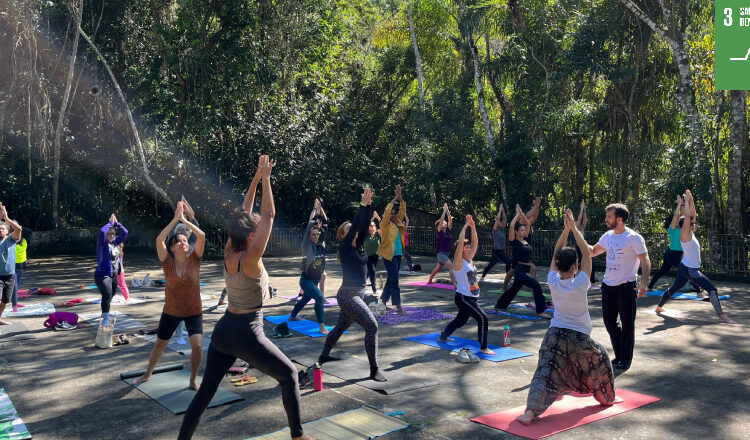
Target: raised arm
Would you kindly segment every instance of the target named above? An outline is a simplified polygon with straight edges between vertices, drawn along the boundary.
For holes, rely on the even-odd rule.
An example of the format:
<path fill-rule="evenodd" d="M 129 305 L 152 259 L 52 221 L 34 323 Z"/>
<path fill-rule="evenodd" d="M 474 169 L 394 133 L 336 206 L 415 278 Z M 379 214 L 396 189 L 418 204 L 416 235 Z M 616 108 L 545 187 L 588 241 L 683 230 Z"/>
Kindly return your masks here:
<path fill-rule="evenodd" d="M 474 257 L 477 252 L 479 247 L 478 236 L 475 224 L 472 215 L 466 215 L 466 221 L 468 225 L 471 230 L 471 254 L 470 258 L 473 260 Z"/>
<path fill-rule="evenodd" d="M 571 210 L 567 210 L 565 221 L 567 223 L 567 227 L 572 233 L 578 247 L 581 251 L 581 260 L 579 266 L 580 271 L 585 272 L 590 279 L 592 269 L 592 260 L 590 248 L 581 231 L 577 229 L 575 222 L 573 219 L 573 215 Z"/>
<path fill-rule="evenodd" d="M 558 269 L 555 262 L 555 256 L 557 253 L 567 242 L 570 230 L 569 226 L 567 222 L 567 218 L 565 216 L 564 221 L 564 226 L 562 231 L 554 247 L 553 254 L 549 268 L 550 271 L 557 271 Z M 566 213 L 567 216 L 567 210 Z"/>
<path fill-rule="evenodd" d="M 396 217 L 396 222 L 399 223 L 403 222 L 404 218 L 406 214 L 406 204 L 403 200 L 402 193 L 402 189 L 400 185 L 397 185 L 395 190 L 396 196 L 399 202 L 399 210 Z"/>
<path fill-rule="evenodd" d="M 174 216 L 170 223 L 162 229 L 162 230 L 156 238 L 156 248 L 158 257 L 161 263 L 165 260 L 169 254 L 168 253 L 166 241 L 170 233 L 183 216 L 184 205 L 183 202 L 178 202 L 175 211 Z"/>
<path fill-rule="evenodd" d="M 454 255 L 453 271 L 459 271 L 463 266 L 463 247 L 465 239 L 466 230 L 469 226 L 468 220 L 464 224 L 459 234 L 458 240 L 456 243 L 456 247 Z"/>
<path fill-rule="evenodd" d="M 531 227 L 532 223 L 526 214 L 525 215 L 518 204 L 517 207 L 517 213 L 519 217 L 519 221 L 526 225 L 528 234 L 532 233 L 531 232 Z"/>
<path fill-rule="evenodd" d="M 361 247 L 367 236 L 369 225 L 368 219 L 371 217 L 371 204 L 373 193 L 369 187 L 365 187 L 361 197 L 360 206 L 349 230 L 342 240 L 339 246 L 350 246 L 354 239 L 356 233 L 357 235 L 357 239 L 355 243 L 355 247 Z"/>
<path fill-rule="evenodd" d="M 274 162 L 270 159 L 268 155 L 262 155 L 259 159 L 258 169 L 262 186 L 261 217 L 253 238 L 247 236 L 247 254 L 251 262 L 259 262 L 266 248 L 271 232 L 275 215 L 275 207 L 270 179 L 272 169 Z"/>
<path fill-rule="evenodd" d="M 255 198 L 257 190 L 257 186 L 261 179 L 261 175 L 260 164 L 251 182 L 248 190 L 245 196 L 242 207 L 245 212 L 251 214 L 254 206 Z"/>
<path fill-rule="evenodd" d="M 19 223 L 9 218 L 6 207 L 0 203 L 0 217 L 7 223 L 9 227 L 13 229 L 12 236 L 16 242 L 20 242 L 22 237 L 22 229 Z"/>
<path fill-rule="evenodd" d="M 205 239 L 206 235 L 197 225 L 189 221 L 183 212 L 183 215 L 180 221 L 188 227 L 192 231 L 191 237 L 196 237 L 195 244 L 193 251 L 198 257 L 202 258 L 204 252 L 205 246 Z"/>
<path fill-rule="evenodd" d="M 501 206 L 498 210 L 495 221 L 494 221 L 492 229 L 497 230 L 501 229 L 501 225 L 502 211 L 503 213 L 502 207 L 502 203 Z"/>
<path fill-rule="evenodd" d="M 446 202 L 445 204 L 444 202 L 443 209 L 441 216 L 439 220 L 436 224 L 436 230 L 440 230 L 443 221 L 445 221 L 447 213 L 448 213 L 448 207 Z"/>
<path fill-rule="evenodd" d="M 447 223 L 447 228 L 450 230 L 452 230 L 453 219 L 451 215 L 449 210 L 448 209 L 446 213 Z"/>
<path fill-rule="evenodd" d="M 516 213 L 512 219 L 509 228 L 508 238 L 509 242 L 511 242 L 515 240 L 515 224 L 518 222 L 519 218 L 518 209 L 519 211 L 518 205 L 516 205 L 517 207 Z"/>
<path fill-rule="evenodd" d="M 124 242 L 128 235 L 128 230 L 118 221 L 114 213 L 111 215 L 111 219 L 113 226 L 116 226 L 119 230 L 119 232 L 113 243 L 116 245 L 120 245 Z"/>
<path fill-rule="evenodd" d="M 678 227 L 679 223 L 679 219 L 683 205 L 683 201 L 680 195 L 678 193 L 676 200 L 676 206 L 674 214 L 673 214 L 671 222 L 669 226 L 670 229 L 675 229 Z"/>
<path fill-rule="evenodd" d="M 541 201 L 541 197 L 536 197 L 533 202 L 532 208 L 528 211 L 525 215 L 529 221 L 527 228 L 534 224 L 538 218 L 540 211 Z M 529 229 L 529 233 L 531 232 Z"/>
<path fill-rule="evenodd" d="M 303 246 L 306 244 L 310 243 L 310 238 L 312 230 L 317 222 L 314 218 L 317 212 L 314 208 L 309 217 L 307 226 L 303 236 L 302 245 Z"/>
<path fill-rule="evenodd" d="M 585 220 L 586 211 L 585 202 L 581 201 L 579 212 L 577 219 L 575 221 L 576 227 L 581 229 L 581 230 L 585 228 Z"/>
<path fill-rule="evenodd" d="M 687 214 L 684 218 L 683 223 L 681 230 L 680 237 L 681 242 L 689 242 L 692 238 L 692 232 L 691 227 L 695 222 L 691 215 L 687 216 Z M 686 190 L 684 198 L 685 202 L 684 213 L 692 213 L 693 211 L 694 200 L 690 191 Z"/>

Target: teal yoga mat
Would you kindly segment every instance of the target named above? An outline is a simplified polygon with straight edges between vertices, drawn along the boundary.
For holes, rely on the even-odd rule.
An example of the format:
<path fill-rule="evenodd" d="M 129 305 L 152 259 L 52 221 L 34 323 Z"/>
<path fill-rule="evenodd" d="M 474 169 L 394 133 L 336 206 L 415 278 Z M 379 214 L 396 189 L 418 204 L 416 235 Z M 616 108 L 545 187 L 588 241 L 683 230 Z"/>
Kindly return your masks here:
<path fill-rule="evenodd" d="M 304 432 L 314 438 L 329 440 L 366 440 L 382 436 L 408 427 L 409 423 L 395 417 L 389 416 L 370 408 L 363 407 L 302 424 Z M 290 438 L 289 427 L 269 434 L 250 438 L 246 440 L 286 440 Z"/>
<path fill-rule="evenodd" d="M 185 412 L 196 393 L 188 387 L 190 372 L 185 370 L 179 365 L 180 369 L 170 370 L 171 365 L 162 367 L 161 372 L 155 372 L 149 381 L 138 385 L 138 389 L 174 414 L 180 414 Z M 208 406 L 213 407 L 245 399 L 244 398 L 223 388 L 219 388 Z M 131 384 L 134 379 L 140 375 L 143 371 L 122 372 L 121 376 L 126 383 Z M 202 382 L 202 376 L 197 376 L 198 383 Z"/>
<path fill-rule="evenodd" d="M 283 322 L 288 322 L 288 325 L 291 330 L 301 333 L 314 338 L 324 337 L 327 336 L 319 332 L 319 323 L 306 320 L 296 321 L 288 321 L 290 315 L 280 315 L 276 316 L 265 316 L 265 319 L 277 325 Z M 330 331 L 333 327 L 331 326 L 325 326 Z"/>
<path fill-rule="evenodd" d="M 679 293 L 679 292 L 671 297 L 672 300 L 688 300 L 709 301 L 708 295 L 704 298 L 700 298 L 694 293 Z M 647 295 L 653 296 L 657 296 L 661 297 L 665 291 L 659 290 L 654 290 L 652 291 L 647 291 Z M 725 300 L 730 298 L 730 295 L 720 295 L 718 298 L 721 300 Z"/>

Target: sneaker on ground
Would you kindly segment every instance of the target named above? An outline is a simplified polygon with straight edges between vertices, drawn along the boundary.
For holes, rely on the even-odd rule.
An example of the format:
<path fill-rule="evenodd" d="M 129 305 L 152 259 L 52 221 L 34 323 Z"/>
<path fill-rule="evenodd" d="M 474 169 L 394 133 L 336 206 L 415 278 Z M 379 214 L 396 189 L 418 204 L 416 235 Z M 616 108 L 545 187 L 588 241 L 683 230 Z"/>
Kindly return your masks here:
<path fill-rule="evenodd" d="M 471 363 L 478 363 L 480 359 L 472 350 L 467 349 L 467 350 L 470 360 Z"/>
<path fill-rule="evenodd" d="M 133 276 L 133 278 L 131 282 L 131 286 L 134 287 L 142 287 L 142 281 L 141 281 L 135 276 Z"/>
<path fill-rule="evenodd" d="M 458 354 L 458 358 L 459 362 L 464 363 L 470 363 L 471 361 L 470 355 L 468 354 L 469 350 L 465 348 L 463 348 L 459 350 Z"/>
<path fill-rule="evenodd" d="M 150 274 L 148 274 L 143 278 L 142 282 L 142 286 L 145 287 L 152 287 L 154 284 L 153 280 L 151 279 Z"/>
<path fill-rule="evenodd" d="M 65 321 L 61 321 L 56 325 L 56 329 L 59 330 L 72 330 L 77 328 L 77 325 L 74 325 L 69 323 Z"/>

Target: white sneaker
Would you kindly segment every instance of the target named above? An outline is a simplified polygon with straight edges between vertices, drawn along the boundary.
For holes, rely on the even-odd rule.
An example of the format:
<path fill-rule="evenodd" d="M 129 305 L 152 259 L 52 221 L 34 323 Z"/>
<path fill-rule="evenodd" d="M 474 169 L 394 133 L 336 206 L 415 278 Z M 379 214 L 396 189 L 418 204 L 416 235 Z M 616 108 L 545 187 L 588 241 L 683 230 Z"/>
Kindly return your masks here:
<path fill-rule="evenodd" d="M 143 278 L 142 282 L 142 286 L 145 287 L 150 287 L 154 286 L 154 282 L 152 280 L 149 273 Z"/>
<path fill-rule="evenodd" d="M 378 302 L 375 307 L 376 307 L 376 315 L 383 316 L 386 314 L 387 310 L 387 308 L 385 304 L 381 302 Z"/>
<path fill-rule="evenodd" d="M 458 358 L 459 362 L 464 363 L 470 363 L 471 359 L 469 354 L 470 350 L 463 348 L 458 351 Z"/>
<path fill-rule="evenodd" d="M 467 350 L 471 363 L 478 363 L 480 359 L 472 350 L 467 349 Z"/>
<path fill-rule="evenodd" d="M 132 281 L 131 283 L 132 287 L 142 287 L 143 285 L 141 281 L 135 276 L 133 276 Z"/>

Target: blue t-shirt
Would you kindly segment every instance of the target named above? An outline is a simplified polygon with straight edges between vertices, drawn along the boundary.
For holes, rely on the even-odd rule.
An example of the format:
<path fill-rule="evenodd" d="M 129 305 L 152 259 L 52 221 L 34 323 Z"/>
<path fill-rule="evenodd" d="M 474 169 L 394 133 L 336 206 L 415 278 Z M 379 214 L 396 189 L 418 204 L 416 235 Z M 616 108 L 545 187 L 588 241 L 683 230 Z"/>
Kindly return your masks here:
<path fill-rule="evenodd" d="M 393 255 L 398 256 L 403 255 L 403 248 L 402 233 L 400 229 L 399 230 L 396 240 L 394 244 L 394 250 Z"/>
<path fill-rule="evenodd" d="M 0 243 L 0 275 L 10 275 L 15 274 L 16 253 L 15 249 L 17 242 L 15 238 L 9 233 Z"/>

